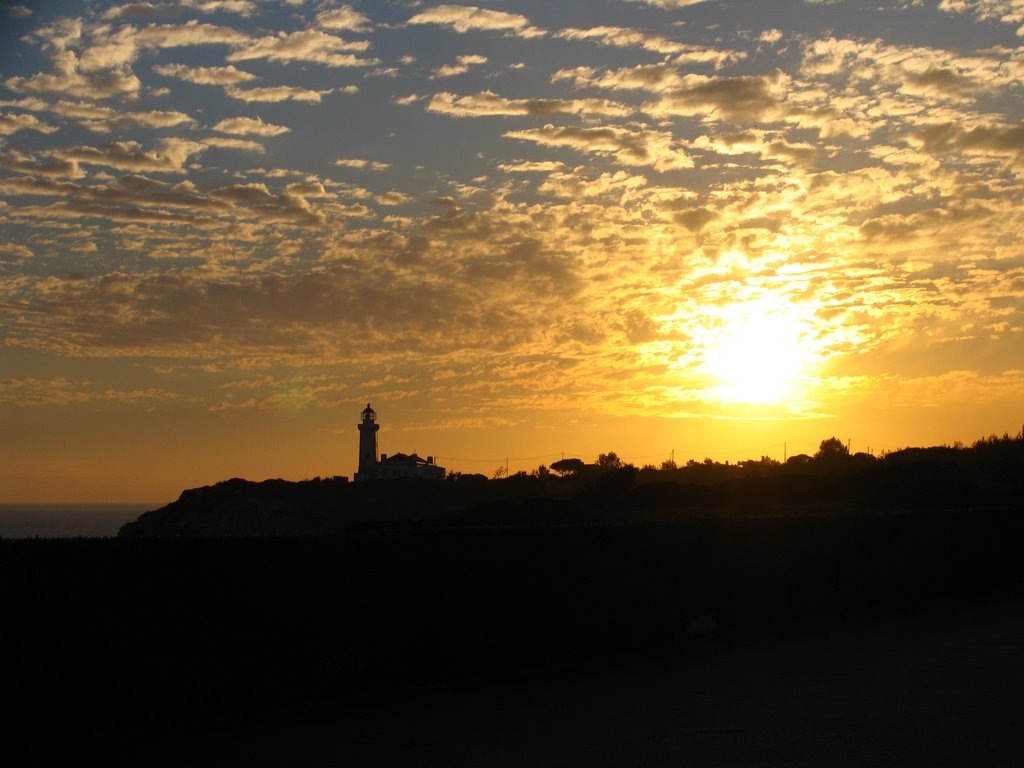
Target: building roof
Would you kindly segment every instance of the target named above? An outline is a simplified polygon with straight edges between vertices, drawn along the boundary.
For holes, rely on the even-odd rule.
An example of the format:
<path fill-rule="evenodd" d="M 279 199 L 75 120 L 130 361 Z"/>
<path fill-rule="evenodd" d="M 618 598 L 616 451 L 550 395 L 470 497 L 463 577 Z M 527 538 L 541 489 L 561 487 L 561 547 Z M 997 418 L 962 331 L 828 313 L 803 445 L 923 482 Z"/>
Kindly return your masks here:
<path fill-rule="evenodd" d="M 416 454 L 407 454 L 399 452 L 385 457 L 381 457 L 379 463 L 384 464 L 424 464 L 432 463 Z"/>

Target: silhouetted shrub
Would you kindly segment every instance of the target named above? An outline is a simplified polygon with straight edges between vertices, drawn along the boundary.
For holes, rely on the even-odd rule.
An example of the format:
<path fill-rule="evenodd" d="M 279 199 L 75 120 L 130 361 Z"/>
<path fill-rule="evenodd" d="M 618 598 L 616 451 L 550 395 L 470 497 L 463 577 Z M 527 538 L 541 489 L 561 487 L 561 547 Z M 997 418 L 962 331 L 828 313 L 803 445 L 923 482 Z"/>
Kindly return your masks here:
<path fill-rule="evenodd" d="M 701 509 L 705 510 L 720 503 L 720 494 L 710 487 L 691 483 L 652 482 L 634 487 L 622 500 L 622 508 L 629 512 L 652 511 L 672 512 L 689 511 Z"/>
<path fill-rule="evenodd" d="M 912 459 L 905 455 L 894 461 L 886 460 L 885 465 L 872 468 L 863 472 L 859 477 L 859 488 L 869 507 L 878 510 L 897 510 L 946 509 L 986 505 L 988 494 L 980 487 L 955 470 L 953 465 L 930 460 Z"/>
<path fill-rule="evenodd" d="M 595 509 L 608 510 L 616 506 L 621 499 L 636 485 L 638 470 L 634 467 L 628 466 L 604 471 L 593 479 L 589 480 L 577 497 L 577 501 L 584 505 Z"/>
<path fill-rule="evenodd" d="M 782 505 L 802 505 L 837 501 L 839 497 L 836 491 L 836 482 L 817 475 L 787 474 L 759 477 L 743 477 L 728 481 L 722 487 L 724 503 L 743 508 L 760 508 Z"/>

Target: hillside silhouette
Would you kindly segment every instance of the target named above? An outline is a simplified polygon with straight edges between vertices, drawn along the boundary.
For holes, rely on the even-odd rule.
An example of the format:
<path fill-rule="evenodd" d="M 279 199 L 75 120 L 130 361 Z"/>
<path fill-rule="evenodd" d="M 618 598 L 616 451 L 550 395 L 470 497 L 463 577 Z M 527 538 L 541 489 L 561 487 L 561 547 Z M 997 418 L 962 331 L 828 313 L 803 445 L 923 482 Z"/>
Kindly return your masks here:
<path fill-rule="evenodd" d="M 915 510 L 995 507 L 1019 504 L 1024 495 L 1024 438 L 1007 436 L 983 438 L 970 446 L 907 448 L 876 457 L 865 453 L 850 454 L 845 445 L 834 437 L 822 441 L 816 455 L 795 455 L 784 463 L 768 458 L 721 464 L 708 459 L 676 467 L 668 461 L 660 467 L 626 465 L 611 451 L 592 465 L 572 457 L 503 479 L 453 473 L 444 480 L 395 479 L 352 484 L 344 478 L 254 482 L 236 479 L 183 492 L 179 499 L 124 526 L 119 534 L 122 538 L 163 537 L 317 536 L 376 527 L 576 524 L 615 521 L 768 514 L 878 513 Z"/>

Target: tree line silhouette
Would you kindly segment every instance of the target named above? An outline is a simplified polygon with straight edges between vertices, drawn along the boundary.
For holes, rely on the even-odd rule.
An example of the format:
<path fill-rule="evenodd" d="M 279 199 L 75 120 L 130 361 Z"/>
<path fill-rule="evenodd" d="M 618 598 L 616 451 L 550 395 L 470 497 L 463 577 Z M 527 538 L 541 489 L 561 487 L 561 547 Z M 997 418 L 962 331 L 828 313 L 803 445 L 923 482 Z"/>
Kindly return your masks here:
<path fill-rule="evenodd" d="M 596 521 L 726 515 L 860 513 L 1003 506 L 1018 504 L 1024 491 L 1024 437 L 1006 435 L 983 438 L 972 444 L 899 449 L 880 456 L 853 452 L 837 437 L 826 438 L 813 455 L 797 454 L 783 462 L 767 457 L 736 462 L 690 461 L 680 466 L 671 461 L 638 467 L 623 461 L 615 452 L 601 453 L 592 464 L 574 456 L 494 480 L 482 474 L 452 472 L 443 481 L 407 479 L 352 483 L 340 477 L 291 482 L 276 479 L 258 482 L 235 479 L 183 492 L 178 500 L 121 528 L 121 537 L 176 536 L 293 536 L 335 534 L 374 527 L 468 525 L 522 525 L 588 523 Z"/>

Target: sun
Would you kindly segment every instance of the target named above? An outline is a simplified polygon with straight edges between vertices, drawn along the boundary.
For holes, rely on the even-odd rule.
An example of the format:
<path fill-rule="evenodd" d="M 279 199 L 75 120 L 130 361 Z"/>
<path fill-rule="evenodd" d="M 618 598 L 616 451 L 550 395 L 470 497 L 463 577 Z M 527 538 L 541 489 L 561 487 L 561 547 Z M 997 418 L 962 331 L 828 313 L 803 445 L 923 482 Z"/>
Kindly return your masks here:
<path fill-rule="evenodd" d="M 763 300 L 730 305 L 721 309 L 715 325 L 704 338 L 704 351 L 701 371 L 713 378 L 716 399 L 729 403 L 778 404 L 802 396 L 816 358 L 813 347 L 811 328 L 805 311 L 788 303 Z"/>

